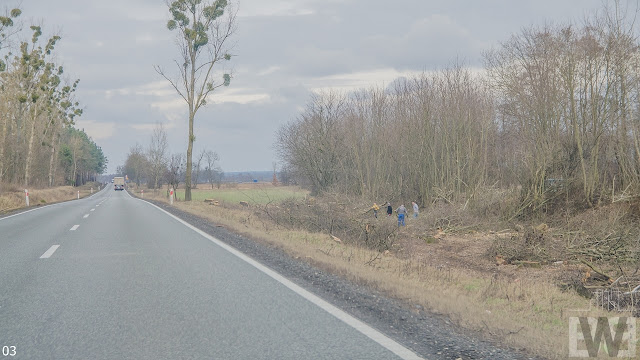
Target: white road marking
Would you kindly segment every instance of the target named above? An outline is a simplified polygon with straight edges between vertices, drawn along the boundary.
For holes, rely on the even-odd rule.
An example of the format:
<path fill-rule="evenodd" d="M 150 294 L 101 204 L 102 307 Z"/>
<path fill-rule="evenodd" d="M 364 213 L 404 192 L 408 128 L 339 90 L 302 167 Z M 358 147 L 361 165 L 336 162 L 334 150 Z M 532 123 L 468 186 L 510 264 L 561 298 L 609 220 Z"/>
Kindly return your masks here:
<path fill-rule="evenodd" d="M 90 214 L 86 214 L 82 217 L 84 218 L 87 218 Z"/>
<path fill-rule="evenodd" d="M 64 202 L 60 203 L 42 206 L 34 209 L 29 210 L 19 213 L 4 217 L 0 218 L 0 221 L 10 218 L 28 213 L 50 207 L 62 205 L 66 204 L 68 202 Z"/>
<path fill-rule="evenodd" d="M 96 207 L 99 207 L 101 205 L 97 204 Z"/>
<path fill-rule="evenodd" d="M 80 225 L 75 225 L 69 230 L 71 231 L 75 231 Z"/>
<path fill-rule="evenodd" d="M 3 217 L 0 218 L 0 221 L 14 217 L 35 211 L 41 210 L 45 208 L 57 206 L 66 204 L 70 202 L 71 201 L 64 201 L 59 203 L 46 205 L 38 207 L 37 208 L 25 211 L 15 214 Z M 99 193 L 97 192 L 87 197 L 81 199 L 85 199 L 95 195 Z M 75 198 L 72 200 L 76 200 Z"/>
<path fill-rule="evenodd" d="M 40 258 L 42 259 L 51 257 L 51 256 L 57 249 L 60 245 L 52 245 Z"/>
<path fill-rule="evenodd" d="M 94 208 L 89 211 L 95 211 L 95 208 Z"/>
<path fill-rule="evenodd" d="M 271 269 L 261 264 L 255 260 L 236 249 L 199 229 L 159 207 L 142 199 L 138 199 L 156 208 L 202 236 L 206 238 L 225 250 L 259 270 L 291 290 L 366 336 L 380 345 L 397 355 L 404 360 L 422 360 L 422 358 L 407 348 L 361 321 L 348 314 L 342 310 L 324 300 L 308 291 Z"/>

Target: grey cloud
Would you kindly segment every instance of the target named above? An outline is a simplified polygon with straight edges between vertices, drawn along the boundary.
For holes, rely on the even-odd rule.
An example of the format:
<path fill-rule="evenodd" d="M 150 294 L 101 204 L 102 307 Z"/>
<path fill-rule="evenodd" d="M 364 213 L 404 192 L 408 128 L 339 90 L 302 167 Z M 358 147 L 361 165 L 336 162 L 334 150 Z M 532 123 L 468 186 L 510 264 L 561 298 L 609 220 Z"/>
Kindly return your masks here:
<path fill-rule="evenodd" d="M 417 72 L 445 67 L 457 57 L 472 65 L 480 64 L 482 51 L 503 41 L 523 27 L 548 20 L 561 22 L 571 18 L 579 21 L 587 9 L 599 9 L 601 0 L 453 0 L 449 1 L 399 0 L 394 2 L 375 0 L 322 1 L 318 0 L 265 2 L 261 0 L 243 0 L 240 6 L 238 31 L 232 64 L 236 71 L 230 88 L 219 93 L 221 98 L 231 89 L 242 95 L 267 94 L 269 99 L 243 104 L 228 102 L 217 105 L 214 95 L 209 106 L 198 113 L 196 121 L 197 136 L 196 149 L 206 146 L 219 152 L 224 170 L 268 170 L 275 157 L 272 146 L 275 132 L 280 126 L 298 115 L 298 109 L 308 101 L 312 85 L 337 75 L 370 72 L 384 68 Z M 169 136 L 172 152 L 185 152 L 187 132 L 184 108 L 169 113 L 151 104 L 174 101 L 178 95 L 118 93 L 118 89 L 140 89 L 151 83 L 164 81 L 153 69 L 153 65 L 160 65 L 174 75 L 173 59 L 178 58 L 173 36 L 166 28 L 163 0 L 122 0 L 100 1 L 74 0 L 31 0 L 23 2 L 24 18 L 44 19 L 45 34 L 60 29 L 63 38 L 57 51 L 69 77 L 82 79 L 77 95 L 86 109 L 84 119 L 115 124 L 115 135 L 98 141 L 110 159 L 109 172 L 122 163 L 130 146 L 137 142 L 147 145 L 149 131 L 131 126 L 161 121 L 170 124 Z M 272 8 L 283 9 L 278 16 L 263 16 Z M 384 79 L 385 84 L 393 83 L 394 78 Z M 112 90 L 112 97 L 105 96 L 107 90 Z M 265 73 L 270 67 L 278 70 Z M 254 16 L 242 16 L 244 11 Z"/>

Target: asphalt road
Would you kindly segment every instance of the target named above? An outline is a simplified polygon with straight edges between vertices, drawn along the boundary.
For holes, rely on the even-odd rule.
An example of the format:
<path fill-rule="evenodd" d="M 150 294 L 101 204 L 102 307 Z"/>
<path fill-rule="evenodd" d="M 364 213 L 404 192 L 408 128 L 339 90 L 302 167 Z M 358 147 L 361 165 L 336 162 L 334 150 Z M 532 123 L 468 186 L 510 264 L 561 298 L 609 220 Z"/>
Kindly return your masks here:
<path fill-rule="evenodd" d="M 133 198 L 125 192 L 115 192 L 108 186 L 92 197 L 39 208 L 0 219 L 0 347 L 14 355 L 5 358 L 24 359 L 413 359 L 419 358 L 408 349 L 246 256 L 149 203 Z"/>

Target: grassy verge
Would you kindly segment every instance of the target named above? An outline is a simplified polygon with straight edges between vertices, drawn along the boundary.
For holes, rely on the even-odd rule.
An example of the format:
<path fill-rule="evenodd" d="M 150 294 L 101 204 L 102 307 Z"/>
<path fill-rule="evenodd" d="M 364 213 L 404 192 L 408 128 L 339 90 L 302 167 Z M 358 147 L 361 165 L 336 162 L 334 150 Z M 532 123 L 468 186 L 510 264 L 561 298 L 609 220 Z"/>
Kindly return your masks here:
<path fill-rule="evenodd" d="M 29 196 L 30 206 L 40 206 L 52 203 L 63 201 L 76 199 L 79 191 L 81 197 L 89 196 L 92 192 L 92 187 L 94 192 L 98 191 L 99 183 L 90 183 L 80 187 L 66 186 L 39 189 L 35 188 L 29 189 Z M 6 212 L 24 208 L 26 207 L 25 194 L 23 189 L 16 185 L 6 184 L 0 184 L 0 214 Z"/>
<path fill-rule="evenodd" d="M 177 201 L 174 205 L 180 209 L 206 218 L 215 223 L 254 239 L 283 249 L 293 257 L 303 259 L 319 267 L 358 283 L 366 285 L 411 304 L 417 304 L 432 312 L 446 315 L 460 326 L 477 331 L 493 339 L 514 347 L 552 359 L 565 359 L 568 353 L 568 320 L 570 316 L 594 316 L 605 315 L 604 311 L 589 306 L 589 301 L 570 291 L 561 291 L 545 273 L 545 269 L 517 269 L 514 276 L 508 277 L 445 263 L 436 264 L 427 258 L 397 256 L 392 252 L 380 252 L 338 241 L 326 234 L 283 229 L 261 216 L 259 208 L 244 208 L 236 206 L 214 206 L 195 200 L 189 203 Z M 239 200 L 248 189 L 228 189 L 213 196 L 209 193 L 198 194 L 199 190 L 194 192 L 194 199 L 229 196 L 229 202 Z M 156 194 L 145 190 L 145 196 L 166 202 L 164 191 Z M 437 242 L 443 246 L 451 246 L 446 239 Z M 533 276 L 528 276 L 527 272 L 538 272 Z"/>

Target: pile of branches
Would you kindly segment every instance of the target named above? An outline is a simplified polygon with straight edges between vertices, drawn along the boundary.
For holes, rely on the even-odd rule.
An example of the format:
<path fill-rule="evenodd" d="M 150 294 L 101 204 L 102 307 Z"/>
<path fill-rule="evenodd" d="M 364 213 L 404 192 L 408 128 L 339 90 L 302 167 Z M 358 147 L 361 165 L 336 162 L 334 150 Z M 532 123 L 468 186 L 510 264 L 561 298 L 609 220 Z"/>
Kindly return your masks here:
<path fill-rule="evenodd" d="M 258 215 L 266 217 L 278 225 L 287 229 L 295 229 L 328 234 L 336 241 L 359 245 L 379 251 L 390 250 L 395 241 L 398 227 L 396 221 L 389 221 L 380 210 L 378 219 L 374 218 L 369 205 L 355 200 L 348 199 L 344 195 L 338 196 L 328 194 L 318 198 L 312 197 L 305 199 L 288 199 L 279 204 L 266 204 L 260 210 Z"/>
<path fill-rule="evenodd" d="M 611 263 L 627 263 L 636 262 L 640 259 L 639 240 L 637 232 L 630 229 L 626 229 L 621 231 L 612 231 L 606 234 L 600 236 L 596 235 L 580 233 L 573 237 L 567 244 L 567 253 L 577 258 L 588 259 L 592 261 Z"/>
<path fill-rule="evenodd" d="M 535 227 L 530 226 L 518 233 L 511 236 L 510 238 L 496 237 L 488 251 L 488 255 L 492 258 L 501 259 L 507 264 L 511 264 L 524 261 L 527 262 L 546 263 L 551 262 L 560 258 L 560 252 L 556 247 L 547 231 L 548 229 L 545 223 Z"/>
<path fill-rule="evenodd" d="M 610 286 L 594 290 L 592 299 L 595 305 L 608 311 L 625 312 L 631 312 L 636 317 L 640 317 L 640 284 L 640 277 L 619 276 Z"/>

